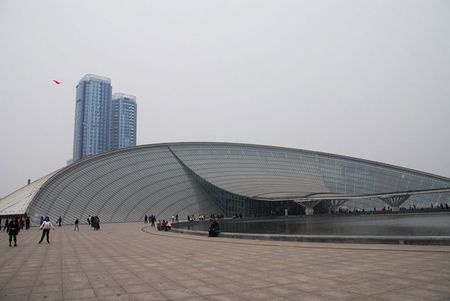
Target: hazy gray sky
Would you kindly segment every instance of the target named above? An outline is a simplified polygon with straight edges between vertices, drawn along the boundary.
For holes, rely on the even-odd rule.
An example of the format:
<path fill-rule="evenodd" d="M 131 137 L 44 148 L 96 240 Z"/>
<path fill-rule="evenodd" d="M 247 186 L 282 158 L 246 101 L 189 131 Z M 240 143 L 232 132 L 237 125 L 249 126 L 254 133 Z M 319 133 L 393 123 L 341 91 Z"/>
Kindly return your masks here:
<path fill-rule="evenodd" d="M 144 1 L 96 1 L 0 0 L 0 91 L 1 99 L 0 122 L 0 198 L 24 185 L 29 177 L 34 180 L 64 166 L 72 156 L 75 98 L 75 87 L 83 75 L 89 73 L 111 77 L 114 91 L 136 95 L 138 104 L 138 144 L 181 141 L 225 141 L 282 146 L 336 153 L 389 163 L 450 177 L 450 1 L 395 1 L 311 1 L 264 0 Z M 52 83 L 53 78 L 64 83 L 58 86 Z"/>

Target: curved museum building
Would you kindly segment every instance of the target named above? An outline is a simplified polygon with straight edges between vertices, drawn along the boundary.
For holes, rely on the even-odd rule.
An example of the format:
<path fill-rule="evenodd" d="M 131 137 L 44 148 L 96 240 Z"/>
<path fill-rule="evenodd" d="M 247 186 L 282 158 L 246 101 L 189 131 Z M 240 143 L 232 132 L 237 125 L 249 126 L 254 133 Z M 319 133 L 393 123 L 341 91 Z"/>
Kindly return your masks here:
<path fill-rule="evenodd" d="M 437 192 L 426 194 L 408 194 L 404 192 L 446 188 L 450 188 L 450 179 L 443 177 L 387 164 L 320 152 L 268 146 L 227 143 L 166 143 L 140 146 L 118 150 L 89 157 L 52 173 L 16 191 L 0 200 L 0 216 L 28 214 L 35 224 L 40 217 L 47 215 L 55 221 L 61 215 L 65 223 L 73 223 L 77 218 L 84 222 L 89 215 L 99 215 L 101 222 L 123 222 L 143 220 L 144 216 L 154 214 L 158 220 L 178 214 L 181 219 L 186 219 L 187 215 L 209 215 L 214 214 L 256 216 L 284 213 L 287 208 L 290 214 L 311 213 L 320 203 L 334 209 L 340 206 L 351 208 L 369 208 L 422 206 L 428 207 L 432 204 L 447 203 L 450 199 L 450 192 Z M 381 194 L 401 192 L 400 196 L 381 196 Z"/>

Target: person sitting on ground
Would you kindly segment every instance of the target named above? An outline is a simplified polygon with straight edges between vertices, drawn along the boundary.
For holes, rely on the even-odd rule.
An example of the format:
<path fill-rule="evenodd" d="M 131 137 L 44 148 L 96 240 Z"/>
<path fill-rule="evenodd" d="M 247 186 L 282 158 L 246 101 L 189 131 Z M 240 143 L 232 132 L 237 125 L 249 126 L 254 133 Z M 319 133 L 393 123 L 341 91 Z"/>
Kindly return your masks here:
<path fill-rule="evenodd" d="M 212 219 L 210 221 L 209 233 L 209 237 L 217 237 L 219 235 L 220 231 L 220 227 L 217 221 Z"/>

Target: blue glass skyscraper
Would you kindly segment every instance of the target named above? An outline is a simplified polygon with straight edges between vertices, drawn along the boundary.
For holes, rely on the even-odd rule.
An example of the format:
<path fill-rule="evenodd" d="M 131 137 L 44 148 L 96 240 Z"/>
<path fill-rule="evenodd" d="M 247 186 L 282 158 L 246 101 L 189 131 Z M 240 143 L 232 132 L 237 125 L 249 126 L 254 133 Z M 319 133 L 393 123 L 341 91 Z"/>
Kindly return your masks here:
<path fill-rule="evenodd" d="M 120 93 L 116 93 L 112 96 L 111 113 L 111 131 L 110 133 L 111 149 L 115 149 L 133 146 L 136 146 L 136 133 L 137 111 L 137 105 L 135 96 Z"/>
<path fill-rule="evenodd" d="M 111 81 L 109 78 L 88 74 L 87 73 L 80 81 L 76 88 L 76 99 L 75 122 L 74 138 L 73 163 L 87 156 L 105 152 L 110 150 L 110 123 L 112 90 Z"/>

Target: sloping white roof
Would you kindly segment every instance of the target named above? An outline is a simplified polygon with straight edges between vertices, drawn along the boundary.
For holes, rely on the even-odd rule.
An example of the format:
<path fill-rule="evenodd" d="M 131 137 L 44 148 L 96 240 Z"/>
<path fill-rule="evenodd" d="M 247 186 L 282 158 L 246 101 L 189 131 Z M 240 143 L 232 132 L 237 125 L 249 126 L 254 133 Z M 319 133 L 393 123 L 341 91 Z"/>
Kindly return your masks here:
<path fill-rule="evenodd" d="M 265 213 L 267 203 L 256 203 L 262 201 L 297 200 L 308 197 L 359 196 L 363 195 L 450 187 L 450 179 L 387 164 L 331 154 L 295 149 L 258 145 L 212 142 L 186 142 L 182 143 L 168 143 L 138 146 L 91 156 L 44 177 L 0 200 L 0 215 L 15 215 L 27 213 L 34 223 L 47 214 L 52 220 L 62 215 L 63 220 L 71 222 L 89 215 L 100 215 L 102 222 L 122 222 L 143 220 L 145 214 L 155 214 L 160 218 L 170 218 L 174 213 L 184 216 L 200 213 L 206 215 L 224 213 L 228 215 L 242 212 L 248 215 Z M 447 202 L 450 198 L 449 192 L 425 196 L 413 196 L 408 201 L 422 205 L 433 203 Z"/>
<path fill-rule="evenodd" d="M 55 171 L 23 187 L 1 199 L 0 200 L 0 216 L 11 215 L 24 215 L 30 203 L 43 184 L 52 176 L 58 171 Z"/>

